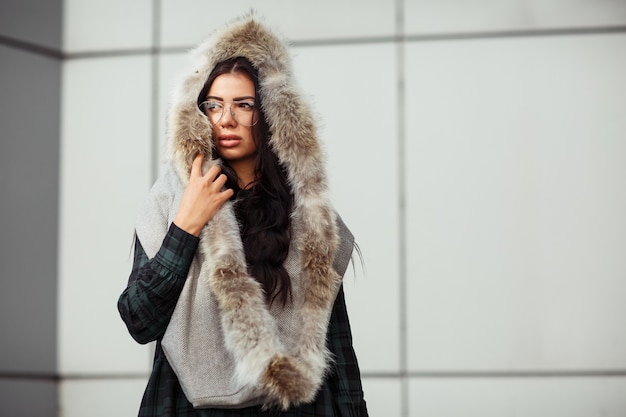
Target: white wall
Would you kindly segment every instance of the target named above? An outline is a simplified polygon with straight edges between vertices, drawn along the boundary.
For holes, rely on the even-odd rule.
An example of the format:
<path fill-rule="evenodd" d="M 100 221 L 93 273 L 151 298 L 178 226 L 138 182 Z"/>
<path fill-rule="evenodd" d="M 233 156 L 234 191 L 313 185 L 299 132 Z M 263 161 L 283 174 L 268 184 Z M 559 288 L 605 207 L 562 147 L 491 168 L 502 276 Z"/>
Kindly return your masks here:
<path fill-rule="evenodd" d="M 334 202 L 363 249 L 365 267 L 346 277 L 347 301 L 371 416 L 621 416 L 626 414 L 626 234 L 626 155 L 624 110 L 626 106 L 626 3 L 616 0 L 434 1 L 339 1 L 295 2 L 270 0 L 254 3 L 254 7 L 292 41 L 296 74 L 319 114 Z M 150 367 L 151 348 L 135 345 L 117 315 L 116 302 L 130 270 L 134 215 L 152 181 L 164 141 L 164 121 L 170 91 L 187 58 L 184 51 L 225 22 L 248 10 L 253 1 L 221 2 L 219 9 L 202 0 L 123 1 L 65 0 L 64 52 L 70 55 L 63 66 L 59 288 L 59 365 L 62 378 L 61 404 L 62 416 L 135 415 Z M 154 57 L 148 53 L 152 47 L 162 48 Z"/>

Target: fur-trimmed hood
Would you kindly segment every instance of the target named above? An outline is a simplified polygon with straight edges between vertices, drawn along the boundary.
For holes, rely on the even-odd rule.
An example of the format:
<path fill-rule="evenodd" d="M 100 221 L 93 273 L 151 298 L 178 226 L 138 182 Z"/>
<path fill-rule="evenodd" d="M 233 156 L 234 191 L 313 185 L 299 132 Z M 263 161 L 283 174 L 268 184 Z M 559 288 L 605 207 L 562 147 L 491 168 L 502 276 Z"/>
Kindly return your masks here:
<path fill-rule="evenodd" d="M 195 60 L 195 70 L 184 79 L 175 94 L 168 122 L 169 152 L 173 159 L 177 171 L 181 178 L 188 178 L 194 157 L 200 152 L 208 156 L 212 154 L 212 136 L 209 120 L 198 110 L 197 99 L 210 73 L 217 64 L 231 58 L 246 57 L 258 71 L 259 87 L 263 109 L 272 135 L 271 145 L 281 163 L 285 165 L 296 199 L 296 204 L 302 203 L 300 190 L 310 194 L 324 194 L 326 190 L 326 180 L 322 160 L 322 155 L 312 114 L 307 102 L 302 97 L 293 78 L 290 56 L 285 43 L 251 14 L 233 22 L 223 30 L 207 39 L 191 52 Z"/>
<path fill-rule="evenodd" d="M 194 402 L 180 373 L 198 373 L 195 365 L 186 363 L 188 351 L 194 352 L 193 340 L 182 343 L 172 323 L 189 322 L 192 313 L 181 302 L 206 281 L 219 318 L 224 347 L 233 358 L 235 378 L 240 386 L 251 387 L 260 395 L 259 403 L 286 409 L 290 406 L 312 401 L 322 383 L 332 359 L 325 342 L 329 318 L 345 267 L 337 267 L 336 259 L 338 251 L 349 258 L 352 248 L 352 237 L 335 213 L 328 199 L 323 156 L 310 109 L 297 88 L 293 78 L 289 54 L 284 42 L 251 14 L 233 22 L 201 44 L 192 53 L 196 63 L 193 70 L 183 78 L 170 110 L 168 122 L 168 145 L 174 179 L 162 182 L 161 187 L 177 189 L 178 195 L 188 182 L 193 159 L 199 151 L 205 154 L 205 171 L 213 164 L 211 127 L 207 118 L 198 108 L 197 99 L 212 69 L 219 63 L 230 58 L 245 56 L 258 71 L 260 100 L 271 134 L 270 145 L 285 169 L 294 198 L 292 217 L 292 239 L 287 268 L 291 278 L 296 301 L 288 312 L 278 312 L 268 307 L 260 284 L 248 274 L 238 226 L 231 202 L 227 202 L 201 232 L 199 249 L 190 276 L 200 281 L 188 280 L 162 343 L 169 361 L 177 373 L 188 398 Z M 137 232 L 142 244 L 151 232 L 147 217 L 138 225 Z M 174 218 L 179 196 L 165 202 L 171 206 L 164 223 Z M 281 317 L 284 313 L 290 317 L 291 328 L 286 329 Z M 163 217 L 163 208 L 153 208 L 154 218 Z M 156 236 L 152 249 L 153 253 L 160 243 Z"/>

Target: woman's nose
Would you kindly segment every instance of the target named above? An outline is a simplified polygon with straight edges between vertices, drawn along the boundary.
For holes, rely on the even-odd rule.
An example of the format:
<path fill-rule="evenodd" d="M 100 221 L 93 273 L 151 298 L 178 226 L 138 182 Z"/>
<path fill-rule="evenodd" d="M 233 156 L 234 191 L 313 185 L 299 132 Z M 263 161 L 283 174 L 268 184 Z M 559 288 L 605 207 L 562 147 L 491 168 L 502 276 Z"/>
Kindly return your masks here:
<path fill-rule="evenodd" d="M 221 124 L 224 126 L 231 126 L 236 125 L 237 122 L 234 116 L 231 106 L 230 105 L 226 107 L 225 107 L 223 111 L 223 114 L 221 120 Z"/>

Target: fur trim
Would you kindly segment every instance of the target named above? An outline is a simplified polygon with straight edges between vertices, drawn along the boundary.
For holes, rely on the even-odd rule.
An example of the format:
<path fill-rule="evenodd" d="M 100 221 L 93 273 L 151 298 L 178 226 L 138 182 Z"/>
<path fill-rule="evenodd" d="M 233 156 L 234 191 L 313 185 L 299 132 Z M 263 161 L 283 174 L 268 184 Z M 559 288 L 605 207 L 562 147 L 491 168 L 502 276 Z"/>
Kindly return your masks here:
<path fill-rule="evenodd" d="M 233 57 L 245 56 L 258 71 L 261 101 L 272 136 L 270 143 L 279 160 L 285 167 L 294 196 L 293 227 L 293 244 L 301 254 L 301 268 L 304 285 L 304 299 L 298 349 L 289 352 L 279 338 L 277 325 L 266 304 L 262 289 L 258 282 L 247 274 L 245 258 L 232 205 L 227 202 L 201 233 L 200 253 L 212 262 L 212 270 L 209 282 L 220 308 L 226 346 L 233 352 L 237 366 L 237 378 L 243 383 L 260 387 L 266 398 L 266 405 L 286 409 L 292 405 L 312 401 L 323 380 L 330 361 L 330 354 L 325 343 L 328 319 L 341 279 L 332 266 L 339 240 L 334 212 L 327 198 L 327 186 L 321 149 L 309 106 L 302 98 L 293 79 L 289 54 L 284 43 L 251 14 L 235 21 L 192 51 L 196 59 L 196 70 L 184 79 L 171 111 L 168 126 L 170 153 L 174 167 L 183 184 L 187 184 L 193 159 L 199 151 L 205 154 L 205 169 L 216 162 L 211 160 L 212 139 L 210 123 L 197 107 L 197 98 L 212 69 L 220 62 Z"/>

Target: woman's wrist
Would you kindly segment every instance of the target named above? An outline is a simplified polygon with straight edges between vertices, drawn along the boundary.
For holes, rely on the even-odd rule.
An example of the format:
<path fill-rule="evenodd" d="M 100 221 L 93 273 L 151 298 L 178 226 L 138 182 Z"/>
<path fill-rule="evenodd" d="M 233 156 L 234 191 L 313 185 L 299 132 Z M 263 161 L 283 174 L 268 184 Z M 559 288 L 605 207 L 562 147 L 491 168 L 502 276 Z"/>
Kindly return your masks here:
<path fill-rule="evenodd" d="M 178 219 L 178 217 L 174 219 L 173 224 L 179 228 L 180 229 L 198 238 L 201 231 L 203 226 L 194 225 L 193 223 L 184 221 L 184 219 Z"/>

